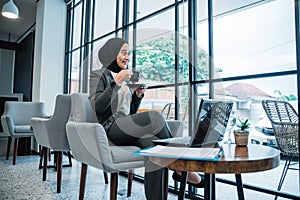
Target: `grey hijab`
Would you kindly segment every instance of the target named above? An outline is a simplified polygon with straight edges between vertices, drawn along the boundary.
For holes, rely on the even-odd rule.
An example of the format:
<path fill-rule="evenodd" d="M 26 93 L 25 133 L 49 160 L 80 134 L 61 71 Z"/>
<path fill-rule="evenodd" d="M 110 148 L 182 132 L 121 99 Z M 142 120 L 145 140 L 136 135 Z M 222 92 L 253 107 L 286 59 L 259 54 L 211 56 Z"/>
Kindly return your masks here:
<path fill-rule="evenodd" d="M 107 67 L 110 71 L 117 73 L 121 71 L 122 69 L 117 64 L 116 59 L 121 48 L 125 43 L 129 43 L 128 42 L 121 38 L 111 38 L 101 47 L 98 53 L 98 57 L 100 61 L 103 65 L 103 67 Z"/>

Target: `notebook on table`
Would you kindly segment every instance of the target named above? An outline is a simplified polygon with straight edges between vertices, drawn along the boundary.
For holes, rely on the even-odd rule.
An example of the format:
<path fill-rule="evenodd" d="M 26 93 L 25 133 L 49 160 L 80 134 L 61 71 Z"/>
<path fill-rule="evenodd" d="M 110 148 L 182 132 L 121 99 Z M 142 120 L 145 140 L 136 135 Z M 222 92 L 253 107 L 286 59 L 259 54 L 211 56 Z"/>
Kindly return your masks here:
<path fill-rule="evenodd" d="M 214 147 L 217 143 L 217 142 L 222 140 L 225 133 L 229 117 L 232 109 L 233 103 L 232 101 L 223 100 L 207 99 L 201 99 L 196 117 L 195 124 L 195 129 L 190 137 L 179 137 L 153 140 L 154 145 L 163 145 L 183 147 Z"/>
<path fill-rule="evenodd" d="M 156 157 L 163 158 L 173 158 L 177 159 L 194 160 L 200 160 L 205 161 L 203 160 L 217 161 L 222 157 L 223 153 L 223 151 L 219 148 L 207 148 L 203 147 L 199 148 L 177 147 L 171 146 L 167 146 L 166 146 L 157 145 L 153 147 L 153 146 L 143 149 L 139 150 L 133 153 L 133 155 L 144 156 Z"/>

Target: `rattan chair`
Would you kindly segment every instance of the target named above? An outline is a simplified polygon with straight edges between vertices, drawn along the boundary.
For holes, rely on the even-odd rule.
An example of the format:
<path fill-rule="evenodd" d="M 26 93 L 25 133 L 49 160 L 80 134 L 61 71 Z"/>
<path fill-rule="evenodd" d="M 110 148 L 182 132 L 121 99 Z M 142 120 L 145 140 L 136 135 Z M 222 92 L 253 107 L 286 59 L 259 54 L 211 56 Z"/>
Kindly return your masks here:
<path fill-rule="evenodd" d="M 161 113 L 165 116 L 166 120 L 170 120 L 168 119 L 173 118 L 175 117 L 173 116 L 172 115 L 173 114 L 174 115 L 174 113 L 172 113 L 172 109 L 171 111 L 172 107 L 174 107 L 175 104 L 173 103 L 167 103 L 163 108 L 161 111 Z M 171 114 L 171 117 L 170 115 Z"/>
<path fill-rule="evenodd" d="M 299 159 L 298 138 L 298 132 L 299 122 L 298 115 L 294 108 L 289 103 L 285 101 L 267 100 L 263 100 L 262 103 L 264 109 L 272 125 L 278 147 L 282 154 L 282 155 L 286 156 L 285 166 L 284 166 L 283 170 L 278 186 L 277 190 L 279 191 L 282 186 L 287 173 L 287 169 L 294 169 L 298 170 L 298 168 L 291 168 L 291 162 Z M 274 198 L 277 199 L 277 196 Z"/>

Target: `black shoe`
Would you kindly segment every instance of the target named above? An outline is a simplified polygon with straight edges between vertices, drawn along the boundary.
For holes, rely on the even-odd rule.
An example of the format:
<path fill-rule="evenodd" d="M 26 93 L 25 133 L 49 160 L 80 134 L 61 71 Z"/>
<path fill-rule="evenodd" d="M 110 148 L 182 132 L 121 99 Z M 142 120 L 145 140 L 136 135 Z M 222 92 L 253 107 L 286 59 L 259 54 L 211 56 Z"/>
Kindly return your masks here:
<path fill-rule="evenodd" d="M 199 174 L 199 175 L 201 178 L 201 182 L 197 184 L 189 182 L 188 180 L 187 183 L 188 184 L 195 187 L 200 188 L 204 188 L 204 178 L 203 176 Z M 182 182 L 183 180 L 182 176 L 181 176 L 175 171 L 174 171 L 172 176 L 173 180 L 177 181 L 178 182 Z"/>

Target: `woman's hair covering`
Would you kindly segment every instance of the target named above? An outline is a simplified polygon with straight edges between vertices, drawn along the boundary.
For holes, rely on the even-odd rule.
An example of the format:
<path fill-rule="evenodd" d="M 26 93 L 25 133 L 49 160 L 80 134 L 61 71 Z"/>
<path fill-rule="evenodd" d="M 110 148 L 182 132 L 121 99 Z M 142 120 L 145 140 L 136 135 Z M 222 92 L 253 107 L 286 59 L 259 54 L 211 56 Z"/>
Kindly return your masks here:
<path fill-rule="evenodd" d="M 111 38 L 101 47 L 98 53 L 98 57 L 100 61 L 104 67 L 108 67 L 114 61 L 115 61 L 122 46 L 126 43 L 128 43 L 128 42 L 121 38 Z"/>

